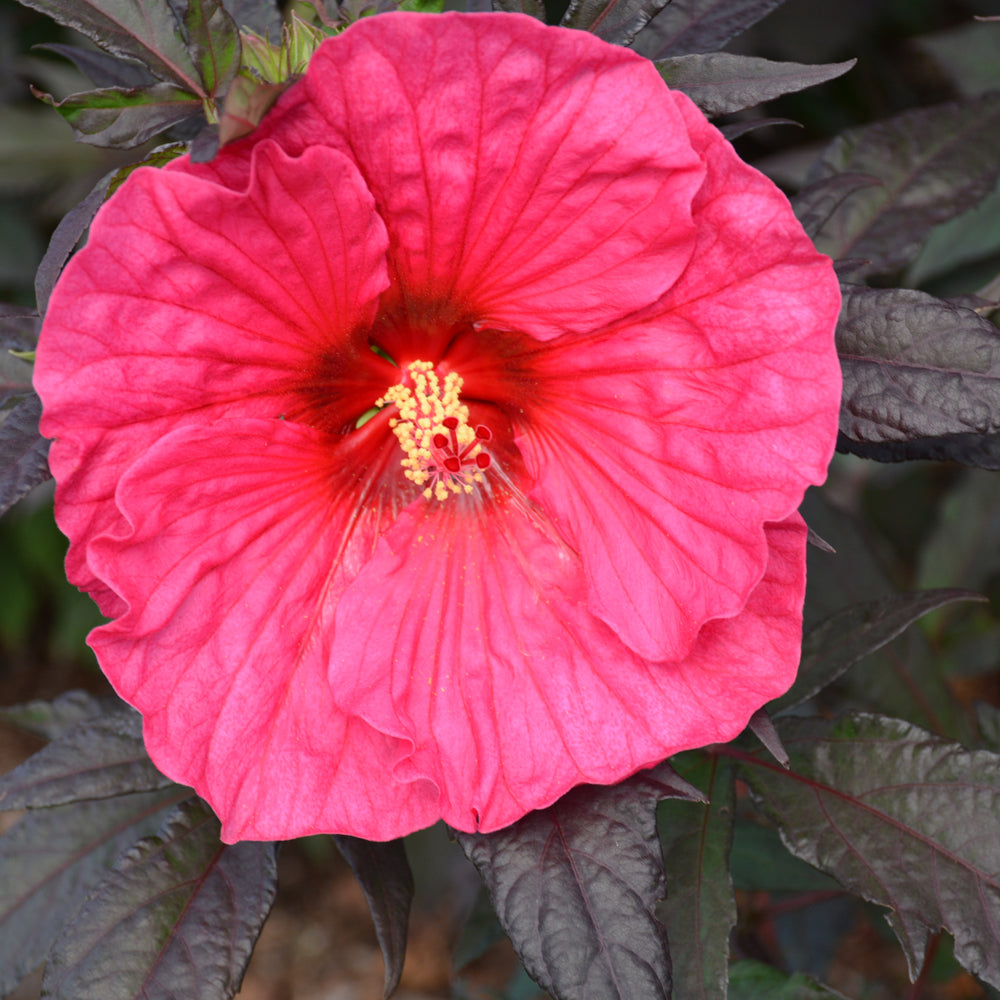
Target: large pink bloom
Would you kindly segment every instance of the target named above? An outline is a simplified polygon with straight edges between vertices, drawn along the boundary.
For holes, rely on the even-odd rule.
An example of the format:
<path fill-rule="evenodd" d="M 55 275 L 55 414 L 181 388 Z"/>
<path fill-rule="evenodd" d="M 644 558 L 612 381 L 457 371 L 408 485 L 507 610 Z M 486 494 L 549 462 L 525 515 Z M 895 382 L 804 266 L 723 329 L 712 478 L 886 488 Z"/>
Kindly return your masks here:
<path fill-rule="evenodd" d="M 148 752 L 166 775 L 195 787 L 223 817 L 225 838 L 285 838 L 324 830 L 388 839 L 442 819 L 462 830 L 496 830 L 583 782 L 612 783 L 679 750 L 735 737 L 758 706 L 787 689 L 798 665 L 806 530 L 795 512 L 807 484 L 821 482 L 834 444 L 840 383 L 832 333 L 840 299 L 829 262 L 814 251 L 778 190 L 744 163 L 684 96 L 668 91 L 649 62 L 584 33 L 546 27 L 521 15 L 389 15 L 363 20 L 320 48 L 309 69 L 254 134 L 202 167 L 181 158 L 165 170 L 140 169 L 104 207 L 54 293 L 38 353 L 37 378 L 58 486 L 57 519 L 71 540 L 67 572 L 113 619 L 90 639 L 116 690 L 144 714 Z"/>

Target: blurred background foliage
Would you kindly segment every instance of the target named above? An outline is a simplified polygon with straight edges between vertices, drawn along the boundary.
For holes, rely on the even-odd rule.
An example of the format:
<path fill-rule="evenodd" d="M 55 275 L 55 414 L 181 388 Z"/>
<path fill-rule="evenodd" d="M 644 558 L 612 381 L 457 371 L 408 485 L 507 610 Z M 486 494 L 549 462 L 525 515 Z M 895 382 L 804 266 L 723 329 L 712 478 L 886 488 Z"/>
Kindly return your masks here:
<path fill-rule="evenodd" d="M 837 549 L 836 556 L 812 550 L 807 625 L 851 603 L 909 589 L 962 586 L 988 595 L 992 604 L 955 604 L 938 611 L 847 673 L 815 706 L 828 713 L 854 706 L 912 719 L 932 730 L 971 743 L 1000 748 L 1000 475 L 931 461 L 886 465 L 838 455 L 826 486 L 808 498 L 805 512 L 811 526 Z M 808 165 L 837 132 L 911 108 L 1000 88 L 1000 22 L 975 22 L 973 16 L 1000 16 L 1000 0 L 790 0 L 728 46 L 730 51 L 806 63 L 859 59 L 851 73 L 735 118 L 787 118 L 801 124 L 759 128 L 736 140 L 739 152 L 791 192 L 801 185 Z M 789 854 L 740 792 L 732 866 L 740 910 L 733 955 L 815 975 L 856 1000 L 994 997 L 953 961 L 947 939 L 933 942 L 934 960 L 912 987 L 900 952 L 879 911 L 845 894 L 831 880 Z M 89 86 L 72 66 L 38 45 L 82 40 L 13 0 L 0 0 L 0 301 L 31 306 L 35 270 L 57 221 L 110 169 L 143 156 L 76 144 L 65 121 L 31 95 L 30 84 L 61 97 Z M 281 896 L 254 958 L 242 997 L 367 999 L 381 994 L 381 966 L 364 899 L 329 839 L 317 838 L 287 846 L 282 855 Z M 0 522 L 0 705 L 53 696 L 72 687 L 106 690 L 84 637 L 101 620 L 93 604 L 65 582 L 61 565 L 65 544 L 52 519 L 50 485 L 36 491 Z M 400 998 L 496 995 L 531 998 L 538 990 L 521 974 L 488 906 L 476 905 L 477 877 L 439 829 L 410 838 L 419 895 Z M 1000 196 L 999 191 L 963 217 L 938 227 L 899 283 L 944 296 L 1000 291 Z M 732 981 L 731 997 L 766 996 L 766 975 L 748 963 Z M 452 954 L 459 933 L 457 917 L 472 914 L 457 951 L 469 964 L 455 979 Z M 3 771 L 33 746 L 4 744 Z"/>

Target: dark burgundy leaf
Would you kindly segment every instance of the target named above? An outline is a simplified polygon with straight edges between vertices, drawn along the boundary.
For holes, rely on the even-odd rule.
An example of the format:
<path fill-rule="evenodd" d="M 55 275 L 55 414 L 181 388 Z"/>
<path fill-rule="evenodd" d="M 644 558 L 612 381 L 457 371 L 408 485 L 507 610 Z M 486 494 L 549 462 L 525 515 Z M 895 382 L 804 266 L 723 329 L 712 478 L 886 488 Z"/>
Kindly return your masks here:
<path fill-rule="evenodd" d="M 32 391 L 32 366 L 30 362 L 11 353 L 14 350 L 25 350 L 21 341 L 12 337 L 0 337 L 0 407 L 12 398 L 29 395 Z M 26 324 L 24 330 L 32 328 Z M 2 435 L 2 424 L 0 424 L 0 435 Z"/>
<path fill-rule="evenodd" d="M 172 126 L 203 116 L 203 103 L 188 91 L 166 83 L 158 83 L 151 86 L 131 89 L 113 88 L 76 94 L 57 102 L 49 95 L 36 92 L 38 96 L 57 110 L 72 127 L 78 140 L 89 144 L 108 147 L 129 148 L 139 145 Z"/>
<path fill-rule="evenodd" d="M 22 0 L 25 4 L 82 33 L 107 52 L 140 63 L 157 79 L 170 82 L 201 97 L 208 96 L 201 81 L 199 69 L 188 50 L 177 15 L 167 0 Z"/>
<path fill-rule="evenodd" d="M 944 457 L 992 468 L 1000 468 L 1000 452 L 997 447 L 1000 430 L 1000 331 L 977 313 L 914 290 L 846 286 L 836 338 L 845 375 L 840 430 L 849 441 L 879 445 L 920 444 L 926 458 L 938 449 Z M 981 439 L 978 451 L 969 451 L 969 438 L 960 439 L 953 454 L 948 449 L 948 436 L 971 435 Z"/>
<path fill-rule="evenodd" d="M 557 1000 L 599 997 L 603 1000 L 667 1000 L 670 995 L 670 965 L 665 930 L 655 911 L 666 889 L 661 852 L 656 833 L 655 810 L 658 799 L 679 795 L 700 800 L 700 794 L 664 764 L 613 787 L 580 786 L 547 809 L 533 812 L 511 826 L 490 834 L 456 834 L 459 842 L 480 873 L 490 893 L 496 913 L 530 975 Z"/>
<path fill-rule="evenodd" d="M 837 441 L 837 451 L 885 463 L 919 460 L 949 461 L 992 470 L 1000 469 L 1000 434 L 984 434 L 971 433 L 944 435 L 903 442 L 858 442 L 841 433 Z"/>
<path fill-rule="evenodd" d="M 220 824 L 205 802 L 192 797 L 178 806 L 156 834 L 137 843 L 118 859 L 56 942 L 44 974 L 43 991 L 48 1000 L 228 1000 L 238 991 L 253 948 L 276 892 L 276 845 L 249 841 L 227 846 L 219 840 Z"/>
<path fill-rule="evenodd" d="M 854 191 L 813 235 L 818 249 L 834 258 L 853 257 L 868 260 L 864 273 L 877 274 L 891 272 L 914 260 L 931 228 L 972 207 L 994 189 L 1000 174 L 1000 94 L 908 111 L 891 119 L 845 131 L 831 144 L 810 173 L 813 182 L 844 173 L 871 175 L 883 183 Z"/>
<path fill-rule="evenodd" d="M 782 4 L 785 0 L 672 0 L 638 38 L 634 47 L 640 53 L 652 59 L 695 53 L 713 52 L 721 48 L 728 41 L 764 17 L 768 13 Z"/>
<path fill-rule="evenodd" d="M 51 701 L 38 700 L 20 705 L 0 708 L 0 721 L 49 740 L 55 739 L 80 723 L 110 714 L 120 714 L 131 710 L 116 697 L 96 697 L 84 691 L 68 691 Z"/>
<path fill-rule="evenodd" d="M 16 306 L 0 303 L 0 347 L 5 353 L 9 351 L 30 352 L 36 346 L 41 323 L 41 319 L 36 310 L 28 307 Z"/>
<path fill-rule="evenodd" d="M 189 790 L 169 790 L 74 804 L 30 812 L 0 838 L 0 936 L 0 996 L 9 992 L 24 974 L 38 966 L 91 889 L 102 879 L 111 865 L 121 852 L 159 827 L 166 812 L 190 794 Z"/>
<path fill-rule="evenodd" d="M 790 976 L 771 966 L 750 959 L 733 963 L 730 969 L 728 1000 L 847 1000 L 842 995 L 800 972 Z"/>
<path fill-rule="evenodd" d="M 63 267 L 104 201 L 116 172 L 112 171 L 105 175 L 87 196 L 64 216 L 56 228 L 36 274 L 35 289 L 39 312 L 43 314 L 47 309 L 52 290 Z"/>
<path fill-rule="evenodd" d="M 667 895 L 660 911 L 668 930 L 673 968 L 673 1000 L 712 1000 L 724 996 L 728 977 L 729 937 L 737 919 L 729 861 L 733 832 L 734 792 L 732 768 L 727 761 L 699 752 L 683 755 L 676 761 L 679 773 L 707 795 L 708 805 L 672 799 L 665 800 L 659 807 L 659 822 L 664 849 Z"/>
<path fill-rule="evenodd" d="M 522 13 L 536 18 L 544 22 L 546 18 L 546 11 L 542 0 L 493 0 L 493 10 L 511 13 Z"/>
<path fill-rule="evenodd" d="M 831 80 L 845 73 L 853 67 L 856 60 L 833 64 L 805 65 L 792 62 L 778 62 L 760 58 L 719 52 L 707 54 L 693 54 L 656 60 L 655 64 L 662 77 L 671 88 L 683 91 L 709 116 L 726 114 L 753 107 L 763 102 Z"/>
<path fill-rule="evenodd" d="M 890 909 L 889 920 L 905 950 L 912 978 L 921 970 L 929 938 L 943 927 L 955 937 L 955 957 L 972 972 L 994 986 L 1000 985 L 1000 755 L 987 751 L 971 751 L 900 720 L 871 715 L 856 715 L 833 722 L 814 719 L 784 719 L 780 731 L 793 763 L 788 772 L 761 755 L 745 758 L 739 769 L 763 809 L 779 825 L 786 846 L 794 854 L 833 876 L 850 891 Z"/>
<path fill-rule="evenodd" d="M 37 395 L 32 393 L 7 412 L 0 426 L 0 515 L 36 486 L 50 478 L 47 460 L 49 442 L 39 434 L 38 425 L 41 414 L 41 403 Z"/>
<path fill-rule="evenodd" d="M 16 768 L 0 778 L 0 810 L 39 808 L 89 799 L 106 798 L 133 792 L 151 791 L 169 786 L 171 782 L 156 769 L 146 753 L 142 737 L 142 721 L 138 713 L 123 707 L 122 711 L 83 721 L 59 736 Z"/>
<path fill-rule="evenodd" d="M 334 840 L 361 885 L 371 912 L 385 967 L 384 996 L 388 998 L 398 986 L 405 958 L 409 915 L 414 891 L 413 877 L 402 840 L 386 842 L 372 842 L 345 835 L 335 835 Z"/>
<path fill-rule="evenodd" d="M 719 131 L 731 142 L 743 135 L 761 128 L 778 125 L 789 125 L 802 128 L 801 123 L 785 118 L 776 118 L 772 117 L 747 121 L 739 121 L 719 126 Z"/>
<path fill-rule="evenodd" d="M 787 693 L 769 705 L 769 709 L 774 713 L 799 706 L 838 678 L 857 662 L 898 636 L 911 624 L 932 611 L 956 601 L 985 601 L 986 597 L 969 591 L 950 589 L 937 589 L 897 594 L 882 599 L 854 604 L 831 616 L 808 630 L 803 641 L 802 660 L 796 681 Z"/>
<path fill-rule="evenodd" d="M 867 174 L 844 172 L 825 177 L 809 185 L 791 199 L 793 210 L 809 236 L 814 237 L 840 208 L 842 204 L 858 191 L 874 186 L 883 186 L 883 182 L 877 178 Z"/>
<path fill-rule="evenodd" d="M 154 83 L 155 79 L 141 64 L 82 47 L 57 43 L 37 45 L 35 48 L 53 52 L 69 60 L 99 88 L 117 87 L 134 88 L 148 85 Z"/>
<path fill-rule="evenodd" d="M 629 46 L 638 32 L 665 6 L 668 0 L 571 0 L 561 23 L 562 26 L 590 31 L 608 42 Z"/>
<path fill-rule="evenodd" d="M 789 767 L 789 758 L 767 709 L 762 707 L 749 719 L 748 728 L 771 755 L 782 767 Z"/>

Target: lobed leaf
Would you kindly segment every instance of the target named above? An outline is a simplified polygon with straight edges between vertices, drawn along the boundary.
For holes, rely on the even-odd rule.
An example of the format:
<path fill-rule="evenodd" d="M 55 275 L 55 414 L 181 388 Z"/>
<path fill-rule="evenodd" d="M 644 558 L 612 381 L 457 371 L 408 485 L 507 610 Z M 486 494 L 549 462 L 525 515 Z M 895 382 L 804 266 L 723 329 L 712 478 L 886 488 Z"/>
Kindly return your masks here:
<path fill-rule="evenodd" d="M 697 752 L 677 758 L 678 772 L 706 794 L 706 805 L 669 798 L 659 806 L 659 821 L 664 850 L 667 896 L 659 911 L 667 927 L 673 966 L 673 1000 L 714 1000 L 727 994 L 730 933 L 736 922 L 736 910 L 729 861 L 733 832 L 735 798 L 732 767 L 727 760 Z"/>
<path fill-rule="evenodd" d="M 664 894 L 665 882 L 661 852 L 656 833 L 655 810 L 657 800 L 678 795 L 699 800 L 700 794 L 664 764 L 613 787 L 580 786 L 547 809 L 533 812 L 511 826 L 490 834 L 456 834 L 458 841 L 485 881 L 498 917 L 530 975 L 557 1000 L 576 1000 L 587 995 L 609 1000 L 667 1000 L 670 995 L 670 963 L 665 930 L 655 911 Z"/>
<path fill-rule="evenodd" d="M 636 41 L 635 50 L 652 59 L 696 53 L 714 52 L 782 4 L 785 0 L 672 0 Z"/>
<path fill-rule="evenodd" d="M 994 188 L 1000 175 L 1000 95 L 993 94 L 974 99 L 912 110 L 884 121 L 847 130 L 834 140 L 811 171 L 812 182 L 822 181 L 843 173 L 869 175 L 882 183 L 855 191 L 812 234 L 818 249 L 834 258 L 859 258 L 866 261 L 859 274 L 885 274 L 914 260 L 931 228 L 974 206 Z"/>
<path fill-rule="evenodd" d="M 170 790 L 74 804 L 28 813 L 0 838 L 0 869 L 5 873 L 0 883 L 0 996 L 9 993 L 24 974 L 39 965 L 91 889 L 101 880 L 121 852 L 158 828 L 166 811 L 178 803 L 178 792 Z"/>
<path fill-rule="evenodd" d="M 669 87 L 685 92 L 705 114 L 711 117 L 751 108 L 763 102 L 831 80 L 845 73 L 855 65 L 856 60 L 830 64 L 806 65 L 790 62 L 778 62 L 761 58 L 718 52 L 707 54 L 693 54 L 656 60 L 654 64 Z"/>
<path fill-rule="evenodd" d="M 654 16 L 665 7 L 669 0 L 571 0 L 560 26 L 590 31 L 606 41 L 626 46 L 631 44 L 640 30 L 647 25 Z"/>
<path fill-rule="evenodd" d="M 157 83 L 149 86 L 129 89 L 111 88 L 72 95 L 61 101 L 55 101 L 50 95 L 36 92 L 39 97 L 56 110 L 71 126 L 78 141 L 94 145 L 129 148 L 140 145 L 168 128 L 203 116 L 203 105 L 199 99 L 184 89 L 165 83 Z"/>
<path fill-rule="evenodd" d="M 837 336 L 844 376 L 840 446 L 876 459 L 891 461 L 907 458 L 939 458 L 1000 469 L 1000 331 L 974 311 L 910 289 L 875 289 L 846 285 Z"/>
<path fill-rule="evenodd" d="M 888 919 L 906 953 L 912 978 L 921 970 L 929 937 L 943 927 L 955 937 L 955 957 L 970 971 L 995 986 L 1000 984 L 1000 753 L 971 751 L 900 720 L 871 715 L 854 715 L 832 723 L 816 719 L 787 719 L 780 727 L 793 767 L 787 772 L 764 757 L 745 755 L 739 769 L 764 811 L 778 824 L 789 851 L 833 876 L 849 890 L 891 910 Z"/>
<path fill-rule="evenodd" d="M 897 594 L 882 599 L 854 604 L 836 613 L 809 629 L 803 640 L 802 659 L 796 681 L 787 693 L 769 705 L 770 712 L 775 713 L 793 708 L 808 700 L 839 677 L 860 660 L 900 635 L 909 625 L 930 612 L 956 601 L 986 601 L 984 596 L 969 591 L 950 589 L 937 589 Z"/>
<path fill-rule="evenodd" d="M 142 737 L 142 720 L 138 713 L 121 705 L 122 711 L 82 721 L 64 732 L 13 770 L 0 777 L 0 810 L 33 809 L 89 799 L 107 798 L 134 792 L 151 791 L 170 786 L 172 782 L 157 770 L 146 753 Z"/>
<path fill-rule="evenodd" d="M 156 835 L 140 841 L 123 854 L 92 893 L 72 923 L 59 936 L 45 970 L 42 989 L 48 1000 L 173 1000 L 179 996 L 203 1000 L 228 1000 L 238 991 L 254 945 L 273 902 L 276 889 L 276 845 L 249 841 L 227 846 L 219 840 L 220 823 L 202 800 L 191 798 L 177 806 Z"/>
<path fill-rule="evenodd" d="M 51 477 L 47 461 L 49 442 L 39 434 L 38 427 L 41 411 L 41 402 L 37 394 L 33 392 L 7 412 L 0 426 L 0 515 L 6 511 L 33 488 Z"/>
<path fill-rule="evenodd" d="M 384 995 L 387 999 L 397 989 L 402 974 L 405 957 L 409 914 L 414 892 L 413 877 L 402 840 L 386 842 L 373 842 L 346 835 L 334 835 L 334 840 L 359 882 L 369 905 L 385 967 Z"/>
<path fill-rule="evenodd" d="M 141 64 L 159 80 L 170 82 L 202 98 L 208 96 L 197 66 L 188 50 L 177 15 L 168 0 L 22 0 L 26 5 L 51 17 L 59 23 L 77 30 L 106 51 L 125 59 L 131 59 Z"/>

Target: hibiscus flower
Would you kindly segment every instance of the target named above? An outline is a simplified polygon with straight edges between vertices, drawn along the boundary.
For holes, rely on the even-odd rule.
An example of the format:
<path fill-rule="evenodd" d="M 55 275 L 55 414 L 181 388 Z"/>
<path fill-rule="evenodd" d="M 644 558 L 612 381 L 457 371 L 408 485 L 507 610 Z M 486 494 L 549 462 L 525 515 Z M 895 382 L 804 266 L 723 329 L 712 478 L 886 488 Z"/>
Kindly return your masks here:
<path fill-rule="evenodd" d="M 613 783 L 678 751 L 735 737 L 755 710 L 790 686 L 799 657 L 806 529 L 795 511 L 808 484 L 822 481 L 835 439 L 840 382 L 832 335 L 840 299 L 830 262 L 815 252 L 781 192 L 743 161 L 686 97 L 668 90 L 649 61 L 585 33 L 545 26 L 521 15 L 393 14 L 364 19 L 326 43 L 256 131 L 202 166 L 182 157 L 163 169 L 139 168 L 102 209 L 51 298 L 36 362 L 57 489 L 56 518 L 69 539 L 68 574 L 111 618 L 89 640 L 117 692 L 143 713 L 148 753 L 169 777 L 193 786 L 220 814 L 226 840 L 284 838 L 324 831 L 388 839 L 443 819 L 460 830 L 497 830 L 581 783 Z"/>

